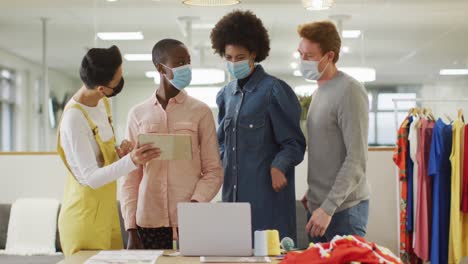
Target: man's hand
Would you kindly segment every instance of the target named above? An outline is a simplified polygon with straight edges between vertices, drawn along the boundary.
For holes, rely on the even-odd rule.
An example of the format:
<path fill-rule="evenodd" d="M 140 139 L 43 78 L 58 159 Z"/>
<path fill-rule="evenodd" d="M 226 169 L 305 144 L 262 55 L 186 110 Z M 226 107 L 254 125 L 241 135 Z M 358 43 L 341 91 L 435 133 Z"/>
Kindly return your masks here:
<path fill-rule="evenodd" d="M 128 240 L 127 249 L 144 249 L 144 247 L 143 245 L 136 229 L 132 229 L 128 230 Z"/>
<path fill-rule="evenodd" d="M 309 236 L 313 237 L 320 237 L 324 235 L 331 221 L 332 217 L 325 212 L 322 208 L 318 208 L 313 212 L 311 217 L 307 225 L 306 226 L 306 233 L 311 235 Z"/>
<path fill-rule="evenodd" d="M 307 191 L 302 198 L 301 201 L 301 202 L 304 207 L 307 212 L 308 210 L 308 204 L 307 195 Z"/>
<path fill-rule="evenodd" d="M 178 241 L 178 231 L 177 227 L 172 227 L 173 239 L 173 240 Z"/>
<path fill-rule="evenodd" d="M 278 192 L 285 188 L 287 185 L 287 180 L 283 172 L 282 172 L 278 169 L 273 167 L 272 169 L 271 167 L 272 186 L 275 191 Z"/>

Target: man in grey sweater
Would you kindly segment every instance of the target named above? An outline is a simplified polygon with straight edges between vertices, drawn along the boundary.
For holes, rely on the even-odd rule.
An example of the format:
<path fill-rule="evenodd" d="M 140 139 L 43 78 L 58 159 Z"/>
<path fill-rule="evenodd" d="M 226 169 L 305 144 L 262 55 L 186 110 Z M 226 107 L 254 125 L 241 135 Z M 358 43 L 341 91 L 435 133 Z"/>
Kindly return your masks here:
<path fill-rule="evenodd" d="M 367 143 L 369 119 L 368 115 L 369 105 L 367 93 L 363 85 L 353 78 L 337 69 L 336 64 L 339 58 L 341 40 L 336 28 L 333 23 L 326 21 L 306 24 L 299 27 L 298 33 L 301 37 L 299 48 L 301 59 L 301 74 L 307 79 L 316 80 L 319 87 L 312 96 L 312 100 L 307 117 L 308 139 L 308 190 L 303 199 L 303 203 L 311 215 L 310 219 L 306 227 L 306 231 L 312 238 L 312 242 L 322 242 L 329 241 L 336 235 L 354 235 L 365 236 L 369 209 L 369 187 L 366 176 L 366 166 L 368 147 Z"/>

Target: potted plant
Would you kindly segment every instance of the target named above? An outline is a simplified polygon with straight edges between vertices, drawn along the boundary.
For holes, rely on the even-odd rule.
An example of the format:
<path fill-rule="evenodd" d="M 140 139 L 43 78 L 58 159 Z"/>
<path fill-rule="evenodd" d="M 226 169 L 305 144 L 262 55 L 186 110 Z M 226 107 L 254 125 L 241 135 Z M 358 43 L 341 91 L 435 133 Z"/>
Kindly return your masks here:
<path fill-rule="evenodd" d="M 306 122 L 309 107 L 311 103 L 312 99 L 312 95 L 297 95 L 301 106 L 302 111 L 301 114 L 301 119 L 300 123 L 302 131 L 303 131 L 304 135 L 307 135 L 307 120 Z"/>

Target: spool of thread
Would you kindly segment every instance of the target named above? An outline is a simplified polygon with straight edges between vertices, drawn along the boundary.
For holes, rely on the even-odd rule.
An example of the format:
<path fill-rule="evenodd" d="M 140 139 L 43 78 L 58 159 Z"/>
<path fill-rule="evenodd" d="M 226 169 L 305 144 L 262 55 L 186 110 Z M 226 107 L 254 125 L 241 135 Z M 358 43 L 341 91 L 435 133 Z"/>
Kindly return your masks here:
<path fill-rule="evenodd" d="M 265 231 L 255 231 L 254 234 L 254 255 L 257 256 L 268 256 L 268 241 L 267 232 Z"/>
<path fill-rule="evenodd" d="M 281 243 L 281 247 L 284 251 L 288 252 L 293 250 L 295 245 L 294 241 L 290 238 L 289 237 L 285 237 L 281 240 L 280 245 Z"/>
<path fill-rule="evenodd" d="M 267 230 L 268 242 L 268 255 L 271 256 L 276 256 L 281 255 L 280 245 L 279 234 L 278 230 Z"/>

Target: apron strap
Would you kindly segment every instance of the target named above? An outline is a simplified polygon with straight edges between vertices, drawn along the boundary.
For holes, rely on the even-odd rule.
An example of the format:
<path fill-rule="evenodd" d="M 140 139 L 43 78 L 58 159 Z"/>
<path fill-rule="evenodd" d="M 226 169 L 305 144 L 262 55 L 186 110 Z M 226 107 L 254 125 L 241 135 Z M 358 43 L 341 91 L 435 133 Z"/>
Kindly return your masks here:
<path fill-rule="evenodd" d="M 97 142 L 101 141 L 99 134 L 98 128 L 94 123 L 89 116 L 87 112 L 81 105 L 77 104 L 73 104 L 65 108 L 63 112 L 61 120 L 63 117 L 65 112 L 73 108 L 80 110 L 87 120 L 94 136 Z M 58 126 L 57 141 L 57 151 L 62 160 L 70 174 L 76 179 L 67 161 L 65 156 L 65 152 L 61 146 L 60 125 Z"/>
<path fill-rule="evenodd" d="M 114 134 L 115 134 L 114 128 L 113 125 L 113 119 L 110 106 L 109 102 L 107 97 L 105 97 L 102 99 L 105 106 L 108 117 L 108 120 Z"/>

